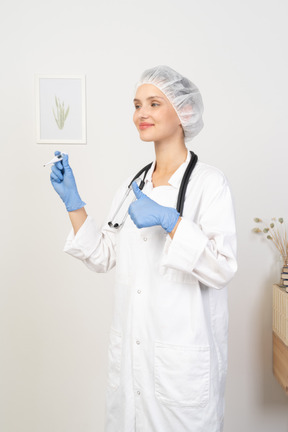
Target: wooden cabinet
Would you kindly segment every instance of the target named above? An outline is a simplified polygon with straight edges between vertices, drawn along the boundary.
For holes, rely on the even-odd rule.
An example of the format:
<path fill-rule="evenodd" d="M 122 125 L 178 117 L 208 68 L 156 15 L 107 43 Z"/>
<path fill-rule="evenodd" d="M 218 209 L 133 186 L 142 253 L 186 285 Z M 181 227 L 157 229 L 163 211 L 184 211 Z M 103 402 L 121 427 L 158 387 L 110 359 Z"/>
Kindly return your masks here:
<path fill-rule="evenodd" d="M 275 284 L 273 287 L 273 373 L 287 394 L 288 396 L 288 294 L 285 289 L 280 286 Z"/>

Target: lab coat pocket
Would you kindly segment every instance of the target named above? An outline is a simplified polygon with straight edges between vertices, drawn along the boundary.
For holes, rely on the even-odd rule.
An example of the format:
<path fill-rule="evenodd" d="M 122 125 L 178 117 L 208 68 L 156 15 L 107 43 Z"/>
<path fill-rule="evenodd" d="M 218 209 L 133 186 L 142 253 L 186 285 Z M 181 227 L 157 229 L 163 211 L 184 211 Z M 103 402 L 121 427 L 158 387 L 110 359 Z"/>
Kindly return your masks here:
<path fill-rule="evenodd" d="M 155 372 L 155 393 L 157 398 L 164 404 L 177 406 L 204 407 L 208 402 L 209 398 L 210 376 L 210 350 L 209 346 L 182 346 L 165 344 L 160 342 L 155 342 L 155 362 L 154 366 Z"/>
<path fill-rule="evenodd" d="M 108 355 L 108 385 L 111 389 L 115 391 L 118 389 L 120 382 L 121 357 L 122 349 L 122 338 L 121 334 L 117 331 L 111 327 L 110 334 L 110 339 Z"/>

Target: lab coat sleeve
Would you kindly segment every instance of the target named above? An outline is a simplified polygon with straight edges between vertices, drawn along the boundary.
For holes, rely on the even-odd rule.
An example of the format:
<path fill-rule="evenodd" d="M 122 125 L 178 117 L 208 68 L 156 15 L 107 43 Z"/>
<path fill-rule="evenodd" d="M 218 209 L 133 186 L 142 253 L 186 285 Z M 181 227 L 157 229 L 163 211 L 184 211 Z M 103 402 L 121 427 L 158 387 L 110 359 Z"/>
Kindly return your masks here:
<path fill-rule="evenodd" d="M 82 261 L 89 269 L 100 273 L 107 272 L 115 266 L 116 261 L 115 246 L 114 233 L 105 232 L 105 229 L 100 230 L 91 216 L 88 216 L 86 220 L 75 236 L 73 230 L 70 232 L 64 247 L 64 252 L 65 252 Z"/>
<path fill-rule="evenodd" d="M 76 234 L 71 230 L 64 246 L 64 252 L 65 252 L 82 261 L 90 270 L 101 273 L 107 272 L 115 266 L 116 262 L 116 240 L 117 232 L 108 226 L 108 222 L 114 213 L 119 201 L 123 196 L 127 187 L 127 180 L 118 190 L 113 200 L 106 222 L 101 229 L 97 226 L 93 218 L 89 216 Z"/>
<path fill-rule="evenodd" d="M 186 196 L 185 205 L 187 199 L 187 211 L 184 210 L 183 217 L 174 235 L 173 240 L 168 235 L 165 244 L 161 265 L 192 274 L 203 284 L 218 289 L 224 288 L 232 278 L 237 270 L 236 255 L 236 239 L 234 215 L 234 210 L 229 187 L 224 176 L 219 174 L 213 174 L 206 182 L 203 189 L 202 196 L 198 204 L 199 207 L 197 220 L 195 223 L 189 215 L 189 207 L 191 211 L 193 204 L 193 198 Z"/>

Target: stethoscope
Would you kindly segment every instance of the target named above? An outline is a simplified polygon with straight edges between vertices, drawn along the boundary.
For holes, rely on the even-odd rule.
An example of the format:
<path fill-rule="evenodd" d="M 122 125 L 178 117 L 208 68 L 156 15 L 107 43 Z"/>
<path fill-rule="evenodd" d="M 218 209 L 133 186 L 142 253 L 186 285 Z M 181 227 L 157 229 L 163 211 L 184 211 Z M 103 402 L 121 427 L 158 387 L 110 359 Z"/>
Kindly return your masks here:
<path fill-rule="evenodd" d="M 145 179 L 149 170 L 152 166 L 152 162 L 151 162 L 139 171 L 134 177 L 129 184 L 127 189 L 112 218 L 112 220 L 108 223 L 109 227 L 113 228 L 118 229 L 123 226 L 125 222 L 128 215 L 128 209 L 120 223 L 113 223 L 116 217 L 128 196 L 132 189 L 132 182 L 141 180 L 138 185 L 141 190 L 143 189 L 145 183 Z M 198 156 L 190 150 L 191 158 L 187 167 L 183 175 L 179 190 L 176 208 L 181 217 L 183 212 L 186 191 L 190 177 L 195 167 L 198 160 Z M 144 174 L 143 179 L 139 178 Z"/>

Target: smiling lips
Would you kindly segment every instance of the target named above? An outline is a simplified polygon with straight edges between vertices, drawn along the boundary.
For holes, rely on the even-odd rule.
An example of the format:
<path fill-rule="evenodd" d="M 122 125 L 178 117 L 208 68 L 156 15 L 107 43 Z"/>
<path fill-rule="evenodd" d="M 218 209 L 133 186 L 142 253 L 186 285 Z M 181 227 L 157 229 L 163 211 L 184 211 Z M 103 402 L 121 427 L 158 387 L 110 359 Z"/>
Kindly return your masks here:
<path fill-rule="evenodd" d="M 140 123 L 139 128 L 142 130 L 149 128 L 151 126 L 153 126 L 153 124 L 142 122 L 144 123 Z"/>

